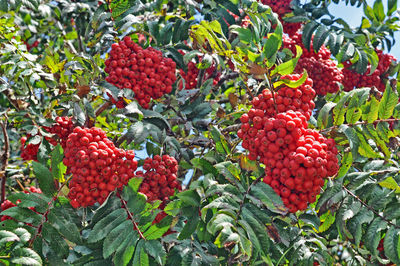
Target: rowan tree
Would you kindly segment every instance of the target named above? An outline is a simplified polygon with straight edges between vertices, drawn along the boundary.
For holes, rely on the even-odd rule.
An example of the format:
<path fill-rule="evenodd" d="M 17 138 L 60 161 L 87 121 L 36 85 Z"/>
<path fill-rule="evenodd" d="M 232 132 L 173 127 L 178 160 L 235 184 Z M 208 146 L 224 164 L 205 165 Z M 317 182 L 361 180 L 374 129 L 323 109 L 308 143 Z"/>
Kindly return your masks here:
<path fill-rule="evenodd" d="M 396 0 L 376 1 L 371 5 L 365 1 L 320 1 L 231 0 L 211 1 L 120 0 L 82 1 L 0 0 L 0 170 L 1 184 L 0 261 L 6 265 L 394 265 L 400 264 L 400 174 L 400 111 L 398 82 L 399 64 L 390 51 L 395 42 L 394 34 L 400 29 Z M 331 14 L 329 8 L 340 3 L 357 8 L 364 14 L 359 27 L 350 27 L 346 21 Z"/>

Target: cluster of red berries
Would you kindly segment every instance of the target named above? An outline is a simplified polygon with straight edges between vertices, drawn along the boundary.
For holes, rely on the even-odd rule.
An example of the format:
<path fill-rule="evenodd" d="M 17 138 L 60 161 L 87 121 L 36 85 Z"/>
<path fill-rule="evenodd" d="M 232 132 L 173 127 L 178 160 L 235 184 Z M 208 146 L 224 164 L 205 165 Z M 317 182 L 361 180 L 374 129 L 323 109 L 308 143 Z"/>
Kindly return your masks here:
<path fill-rule="evenodd" d="M 76 127 L 68 137 L 66 144 L 64 163 L 68 168 L 68 172 L 72 174 L 72 178 L 69 184 L 70 190 L 68 194 L 72 206 L 76 208 L 90 206 L 97 202 L 101 204 L 108 196 L 115 189 L 127 184 L 130 178 L 134 177 L 134 173 L 137 168 L 137 161 L 134 160 L 135 154 L 133 150 L 126 150 L 116 148 L 113 142 L 107 138 L 106 134 L 102 129 L 94 127 L 90 128 L 86 128 Z"/>
<path fill-rule="evenodd" d="M 27 46 L 27 50 L 29 51 L 33 48 L 37 47 L 39 45 L 39 41 L 37 40 L 33 42 L 31 46 L 28 42 L 29 41 L 23 41 L 26 46 Z"/>
<path fill-rule="evenodd" d="M 113 104 L 119 109 L 125 108 L 127 105 L 127 104 L 124 99 L 123 97 L 118 97 L 117 101 L 111 94 L 107 92 L 107 96 L 108 96 L 112 104 Z"/>
<path fill-rule="evenodd" d="M 299 111 L 305 116 L 307 120 L 309 119 L 315 106 L 315 104 L 313 100 L 315 96 L 315 92 L 312 86 L 313 84 L 311 79 L 307 78 L 307 80 L 300 86 L 296 88 L 284 87 L 281 88 L 273 95 L 269 89 L 264 89 L 261 94 L 260 94 L 252 99 L 253 108 L 249 111 L 248 115 L 251 119 L 256 116 L 258 116 L 263 120 L 255 122 L 261 125 L 264 125 L 263 117 L 267 118 L 274 117 L 277 113 L 284 112 L 287 110 Z M 298 74 L 293 74 L 282 76 L 282 79 L 286 79 L 296 81 L 302 77 Z M 242 127 L 246 129 L 249 126 L 244 121 Z"/>
<path fill-rule="evenodd" d="M 241 128 L 238 132 L 238 137 L 243 139 L 242 147 L 249 150 L 249 159 L 258 160 L 265 165 L 265 176 L 263 181 L 271 186 L 282 199 L 286 207 L 293 213 L 307 208 L 307 202 L 315 202 L 315 197 L 319 194 L 325 178 L 336 174 L 338 170 L 337 150 L 333 139 L 325 139 L 318 131 L 307 129 L 307 121 L 310 117 L 314 104 L 315 92 L 312 88 L 312 81 L 308 79 L 300 88 L 283 87 L 274 95 L 267 89 L 252 100 L 253 107 L 246 113 L 242 115 L 240 119 L 242 123 Z M 300 75 L 289 75 L 285 77 L 297 81 Z"/>
<path fill-rule="evenodd" d="M 290 36 L 294 35 L 301 28 L 302 24 L 300 23 L 289 23 L 284 21 L 283 18 L 285 15 L 292 12 L 290 5 L 292 1 L 290 0 L 279 1 L 277 0 L 262 0 L 261 2 L 266 5 L 270 6 L 273 12 L 277 13 L 281 22 L 285 33 L 286 33 Z"/>
<path fill-rule="evenodd" d="M 174 194 L 176 189 L 181 191 L 181 186 L 178 181 L 176 176 L 178 169 L 178 164 L 175 158 L 167 155 L 160 156 L 156 154 L 153 159 L 151 158 L 146 158 L 144 162 L 143 168 L 146 172 L 140 171 L 136 171 L 136 176 L 143 177 L 143 181 L 140 186 L 139 191 L 147 196 L 148 201 L 160 200 L 165 202 Z"/>
<path fill-rule="evenodd" d="M 344 62 L 344 66 L 343 73 L 344 77 L 342 82 L 345 91 L 350 91 L 355 88 L 368 87 L 376 87 L 378 90 L 383 92 L 385 89 L 385 85 L 384 80 L 388 78 L 388 71 L 390 66 L 392 62 L 396 61 L 395 57 L 389 54 L 385 54 L 380 50 L 376 50 L 379 59 L 379 63 L 375 71 L 371 75 L 370 72 L 371 66 L 369 65 L 365 74 L 358 74 L 355 70 L 351 69 L 352 64 L 348 61 Z"/>
<path fill-rule="evenodd" d="M 48 132 L 56 135 L 58 139 L 56 140 L 49 137 L 45 137 L 48 142 L 55 147 L 59 142 L 64 149 L 65 147 L 65 143 L 68 136 L 72 131 L 74 127 L 74 125 L 71 117 L 58 117 L 55 119 L 56 123 L 51 127 L 44 127 Z M 28 134 L 25 138 L 25 136 L 20 139 L 21 145 L 21 158 L 24 160 L 32 160 L 37 161 L 37 154 L 40 144 L 31 144 L 25 145 L 27 139 L 32 136 Z"/>
<path fill-rule="evenodd" d="M 344 78 L 342 70 L 338 68 L 336 62 L 330 59 L 331 55 L 330 51 L 324 46 L 321 47 L 317 54 L 313 49 L 312 41 L 310 45 L 310 50 L 306 50 L 302 42 L 302 34 L 297 33 L 291 37 L 293 38 L 284 37 L 283 39 L 284 47 L 289 48 L 294 54 L 296 49 L 294 45 L 299 45 L 303 49 L 303 53 L 296 66 L 295 73 L 302 73 L 305 68 L 309 76 L 313 81 L 315 91 L 319 95 L 325 95 L 328 93 L 336 93 L 340 88 L 339 84 Z"/>
<path fill-rule="evenodd" d="M 40 144 L 30 144 L 32 143 L 25 145 L 25 144 L 28 138 L 29 138 L 32 136 L 29 134 L 26 136 L 21 137 L 20 141 L 21 143 L 20 152 L 21 150 L 21 158 L 24 160 L 32 160 L 37 161 L 37 154 L 39 147 Z"/>
<path fill-rule="evenodd" d="M 307 202 L 311 203 L 315 202 L 316 197 L 320 192 L 321 187 L 324 185 L 324 178 L 335 175 L 339 169 L 337 155 L 337 150 L 333 139 L 327 139 L 321 135 L 318 131 L 309 129 L 303 129 L 303 135 L 294 143 L 285 156 L 280 160 L 275 160 L 277 154 L 270 154 L 270 158 L 263 161 L 267 164 L 265 171 L 266 175 L 263 181 L 271 186 L 277 194 L 281 196 L 283 203 L 288 207 L 290 212 L 295 212 L 298 210 L 305 210 L 307 207 Z"/>
<path fill-rule="evenodd" d="M 56 117 L 55 122 L 56 120 L 56 124 L 51 127 L 44 127 L 48 132 L 56 135 L 57 136 L 61 146 L 62 146 L 64 150 L 66 146 L 66 141 L 69 135 L 73 130 L 75 126 L 72 120 L 72 117 Z"/>
<path fill-rule="evenodd" d="M 9 200 L 5 200 L 1 205 L 1 210 L 3 211 L 16 206 L 21 202 L 21 200 L 17 200 L 15 204 Z M 27 194 L 32 193 L 37 193 L 41 194 L 42 192 L 39 188 L 31 187 L 29 187 L 29 190 L 24 190 L 23 192 Z M 13 219 L 13 218 L 9 216 L 4 215 L 2 216 L 1 217 L 1 221 Z M 33 207 L 27 207 L 30 209 L 36 212 L 35 208 Z"/>
<path fill-rule="evenodd" d="M 181 90 L 183 89 L 188 90 L 195 89 L 197 85 L 197 79 L 199 71 L 200 70 L 196 67 L 196 63 L 192 62 L 188 62 L 187 69 L 186 73 L 183 69 L 180 69 L 180 73 L 185 82 L 185 86 L 181 80 L 178 85 L 178 89 Z M 204 81 L 213 78 L 213 85 L 216 86 L 220 78 L 220 73 L 218 72 L 215 76 L 216 67 L 213 65 L 211 66 L 205 70 L 205 74 L 203 79 Z M 181 54 L 184 55 L 184 51 L 180 51 Z M 201 56 L 199 59 L 201 60 Z"/>
<path fill-rule="evenodd" d="M 128 35 L 121 42 L 112 44 L 110 54 L 110 58 L 105 61 L 106 66 L 105 70 L 109 75 L 105 80 L 121 89 L 125 88 L 130 89 L 135 93 L 135 97 L 143 108 L 149 108 L 150 100 L 159 98 L 172 91 L 172 85 L 176 80 L 176 64 L 171 58 L 164 58 L 161 52 L 151 47 L 144 49 L 133 41 Z"/>

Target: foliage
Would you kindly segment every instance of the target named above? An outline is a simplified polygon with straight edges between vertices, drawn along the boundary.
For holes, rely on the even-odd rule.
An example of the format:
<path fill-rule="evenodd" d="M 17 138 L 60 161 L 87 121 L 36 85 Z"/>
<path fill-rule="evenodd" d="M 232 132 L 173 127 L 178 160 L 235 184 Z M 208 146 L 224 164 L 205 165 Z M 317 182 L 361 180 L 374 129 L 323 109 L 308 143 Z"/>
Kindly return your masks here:
<path fill-rule="evenodd" d="M 318 97 L 308 126 L 335 140 L 339 151 L 340 168 L 337 174 L 327 180 L 321 193 L 305 212 L 290 213 L 275 190 L 263 182 L 265 163 L 250 160 L 237 133 L 241 125 L 239 118 L 251 108 L 251 100 L 265 89 L 276 91 L 283 86 L 298 87 L 307 79 L 307 71 L 295 83 L 283 77 L 294 72 L 298 60 L 306 53 L 298 45 L 295 52 L 283 47 L 286 23 L 303 23 L 302 39 L 305 50 L 312 46 L 316 54 L 323 47 L 329 48 L 340 69 L 349 59 L 357 72 L 366 76 L 378 67 L 377 49 L 390 50 L 394 43 L 399 19 L 396 0 L 389 0 L 385 7 L 381 0 L 376 0 L 371 7 L 364 1 L 343 1 L 349 5 L 361 7 L 364 15 L 359 27 L 351 28 L 345 21 L 330 14 L 327 7 L 340 1 L 312 1 L 302 4 L 293 0 L 292 11 L 282 22 L 270 6 L 251 0 L 193 1 L 172 0 L 54 1 L 24 0 L 20 1 L 0 1 L 0 139 L 1 151 L 2 203 L 6 198 L 17 206 L 2 211 L 0 227 L 0 260 L 7 265 L 245 265 L 334 265 L 377 265 L 400 264 L 400 214 L 399 187 L 400 111 L 398 83 L 399 65 L 394 62 L 390 65 L 383 93 L 372 87 L 343 91 Z M 146 157 L 167 154 L 176 158 L 179 163 L 178 178 L 184 188 L 166 201 L 151 201 L 139 190 L 142 180 L 138 174 L 125 186 L 112 192 L 102 204 L 97 203 L 86 208 L 73 208 L 70 203 L 68 184 L 74 179 L 63 162 L 64 149 L 51 143 L 59 140 L 48 130 L 60 116 L 71 116 L 76 126 L 102 128 L 117 147 L 136 151 L 136 157 L 141 171 Z M 136 101 L 132 89 L 121 89 L 105 81 L 105 63 L 112 44 L 122 40 L 126 35 L 144 48 L 153 47 L 175 61 L 177 68 L 186 73 L 190 61 L 198 68 L 195 90 L 181 90 L 178 85 L 187 82 L 179 71 L 171 93 L 153 101 L 149 109 L 142 108 Z M 19 151 L 27 145 L 38 145 L 37 161 L 23 161 Z M 39 186 L 44 194 L 21 192 L 30 186 Z M 20 144 L 22 136 L 28 136 L 25 146 Z M 383 242 L 383 252 L 377 248 Z"/>

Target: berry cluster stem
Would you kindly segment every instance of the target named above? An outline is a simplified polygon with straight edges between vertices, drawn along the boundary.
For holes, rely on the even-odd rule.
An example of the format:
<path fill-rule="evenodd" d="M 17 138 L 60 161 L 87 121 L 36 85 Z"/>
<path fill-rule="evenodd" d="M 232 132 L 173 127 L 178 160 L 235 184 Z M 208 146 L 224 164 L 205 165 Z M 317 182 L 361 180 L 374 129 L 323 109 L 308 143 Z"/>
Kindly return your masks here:
<path fill-rule="evenodd" d="M 69 182 L 72 178 L 72 175 L 63 183 L 62 184 L 57 191 L 56 195 L 51 199 L 50 203 L 49 203 L 45 213 L 43 214 L 41 222 L 38 227 L 36 232 L 34 236 L 30 241 L 29 245 L 30 249 L 32 247 L 34 242 L 36 239 L 41 233 L 43 225 L 47 220 L 47 217 L 49 213 L 53 207 L 54 203 L 58 198 L 61 191 L 65 185 L 69 183 Z"/>
<path fill-rule="evenodd" d="M 4 202 L 5 198 L 6 175 L 6 169 L 8 164 L 8 160 L 10 155 L 9 150 L 9 137 L 8 137 L 6 125 L 7 125 L 7 115 L 5 115 L 5 121 L 1 123 L 0 124 L 4 137 L 4 151 L 1 160 L 2 166 L 0 170 L 1 184 L 1 197 L 0 204 Z"/>
<path fill-rule="evenodd" d="M 388 224 L 398 229 L 400 229 L 400 226 L 394 224 L 390 221 L 380 214 L 372 207 L 367 204 L 351 191 L 346 187 L 343 185 L 342 187 L 347 193 L 358 201 L 364 206 L 371 211 L 377 216 Z"/>
<path fill-rule="evenodd" d="M 129 219 L 131 220 L 134 226 L 135 230 L 137 230 L 141 239 L 146 240 L 146 239 L 143 234 L 140 230 L 137 224 L 134 219 L 132 214 L 129 210 L 125 200 L 123 199 L 119 193 L 117 193 L 117 195 L 120 199 L 124 209 L 125 209 Z"/>

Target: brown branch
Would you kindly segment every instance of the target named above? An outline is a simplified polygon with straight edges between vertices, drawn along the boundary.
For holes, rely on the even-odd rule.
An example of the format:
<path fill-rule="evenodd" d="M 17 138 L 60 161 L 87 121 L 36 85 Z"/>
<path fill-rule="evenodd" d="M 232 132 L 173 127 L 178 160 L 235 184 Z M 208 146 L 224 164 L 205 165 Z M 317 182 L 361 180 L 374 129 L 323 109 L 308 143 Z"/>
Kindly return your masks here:
<path fill-rule="evenodd" d="M 358 201 L 364 206 L 368 209 L 370 210 L 377 216 L 388 224 L 395 227 L 395 228 L 400 229 L 400 226 L 394 224 L 383 216 L 379 214 L 376 210 L 367 204 L 356 195 L 352 192 L 346 187 L 343 185 L 342 184 L 343 189 L 350 195 Z"/>
<path fill-rule="evenodd" d="M 95 115 L 96 117 L 100 115 L 101 113 L 107 109 L 112 105 L 111 101 L 107 101 L 101 105 L 95 112 Z"/>
<path fill-rule="evenodd" d="M 7 115 L 5 115 L 5 121 L 1 123 L 0 124 L 4 137 L 4 152 L 1 159 L 2 165 L 1 170 L 0 168 L 1 186 L 1 197 L 0 204 L 4 202 L 5 198 L 6 175 L 6 169 L 8 164 L 8 160 L 10 155 L 9 146 L 9 138 L 7 132 Z"/>
<path fill-rule="evenodd" d="M 132 222 L 134 226 L 134 229 L 138 231 L 139 235 L 142 239 L 146 240 L 146 239 L 143 234 L 140 230 L 138 226 L 133 217 L 133 216 L 129 210 L 125 200 L 123 199 L 119 193 L 117 193 L 117 195 L 120 199 L 122 203 L 123 207 L 126 211 L 129 218 Z"/>
<path fill-rule="evenodd" d="M 215 87 L 219 87 L 226 81 L 237 78 L 239 77 L 239 73 L 235 72 L 234 72 L 227 74 L 221 77 L 221 79 L 220 79 Z"/>
<path fill-rule="evenodd" d="M 221 130 L 223 131 L 220 132 L 224 133 L 233 132 L 237 131 L 236 132 L 241 128 L 241 124 L 234 124 L 236 125 L 232 125 L 227 127 Z"/>
<path fill-rule="evenodd" d="M 398 118 L 393 118 L 389 119 L 384 119 L 376 120 L 372 122 L 364 121 L 358 122 L 351 124 L 343 124 L 351 127 L 354 126 L 361 125 L 372 124 L 382 122 L 391 122 L 400 121 L 400 119 Z M 336 125 L 325 129 L 323 129 L 319 132 L 322 132 L 320 133 L 329 132 L 340 127 L 340 126 Z"/>
<path fill-rule="evenodd" d="M 39 235 L 41 235 L 42 227 L 43 229 L 43 224 L 47 221 L 47 217 L 49 213 L 53 206 L 54 202 L 55 201 L 57 200 L 61 191 L 66 184 L 72 179 L 72 174 L 59 188 L 57 191 L 56 195 L 51 199 L 50 203 L 49 203 L 45 213 L 43 214 L 41 222 L 38 227 L 36 232 L 34 236 L 30 241 L 29 247 L 31 248 L 32 247 L 34 242 Z"/>

